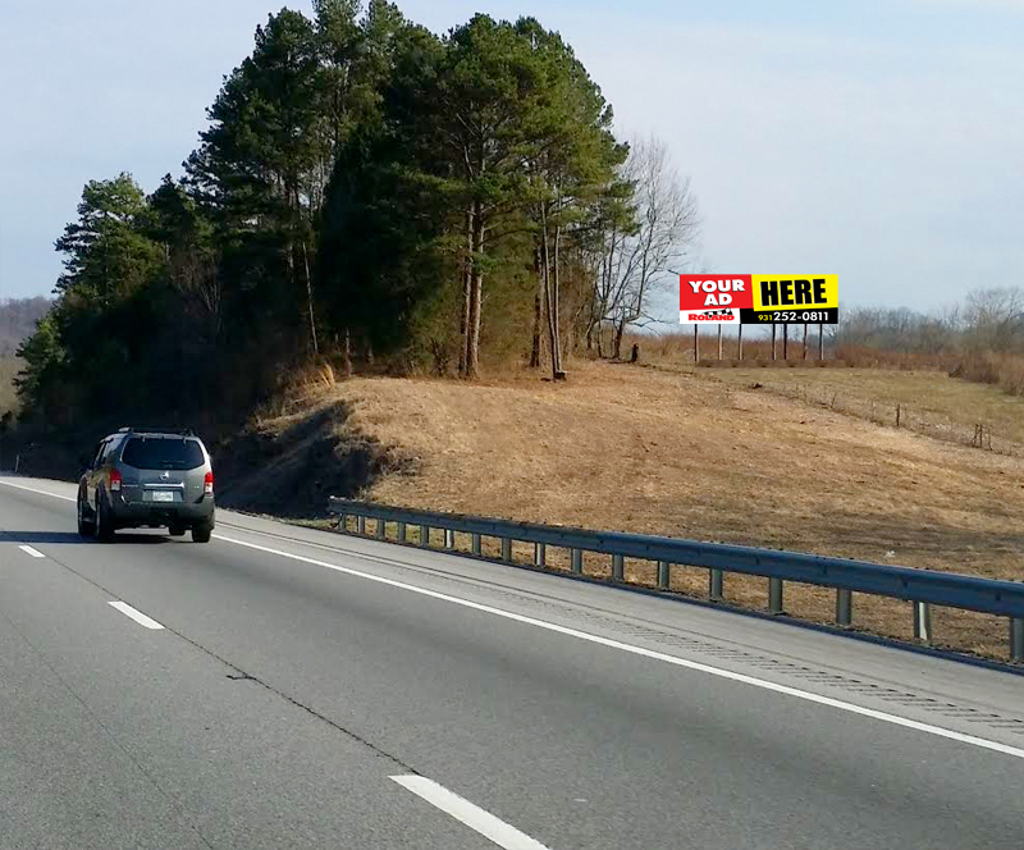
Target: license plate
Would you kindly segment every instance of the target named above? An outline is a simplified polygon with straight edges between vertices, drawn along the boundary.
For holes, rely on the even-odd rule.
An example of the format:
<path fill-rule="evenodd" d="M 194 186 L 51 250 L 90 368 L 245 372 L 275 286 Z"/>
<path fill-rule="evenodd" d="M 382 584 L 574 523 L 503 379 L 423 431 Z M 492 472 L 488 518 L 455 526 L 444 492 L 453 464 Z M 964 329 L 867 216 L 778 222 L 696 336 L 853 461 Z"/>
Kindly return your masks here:
<path fill-rule="evenodd" d="M 153 491 L 151 495 L 152 501 L 157 502 L 174 502 L 174 493 L 170 491 Z"/>

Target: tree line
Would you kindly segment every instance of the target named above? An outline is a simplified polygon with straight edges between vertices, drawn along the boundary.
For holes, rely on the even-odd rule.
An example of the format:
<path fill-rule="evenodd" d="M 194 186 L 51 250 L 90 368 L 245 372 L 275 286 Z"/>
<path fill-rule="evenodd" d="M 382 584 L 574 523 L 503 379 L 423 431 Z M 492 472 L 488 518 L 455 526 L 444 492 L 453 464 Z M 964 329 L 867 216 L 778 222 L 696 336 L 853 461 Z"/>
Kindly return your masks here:
<path fill-rule="evenodd" d="M 128 173 L 86 184 L 76 218 L 55 243 L 64 260 L 54 306 L 19 352 L 27 364 L 17 383 L 25 415 L 69 423 L 111 410 L 171 415 L 214 406 L 243 412 L 275 389 L 283 374 L 316 358 L 337 358 L 402 372 L 423 371 L 475 379 L 486 360 L 520 360 L 562 379 L 564 357 L 581 348 L 617 358 L 625 328 L 648 319 L 650 295 L 686 257 L 700 227 L 695 199 L 656 139 L 629 144 L 614 135 L 612 108 L 564 38 L 529 17 L 508 23 L 480 15 L 440 37 L 407 19 L 394 4 L 379 0 L 315 0 L 312 18 L 286 8 L 256 29 L 254 51 L 225 80 L 180 180 L 168 176 L 148 195 Z"/>
<path fill-rule="evenodd" d="M 36 322 L 48 312 L 51 306 L 50 300 L 44 297 L 15 299 L 0 299 L 0 357 L 12 357 L 22 341 L 33 333 Z"/>
<path fill-rule="evenodd" d="M 844 311 L 843 320 L 833 333 L 833 344 L 838 347 L 864 347 L 899 353 L 930 355 L 954 355 L 970 353 L 1024 354 L 1024 290 L 1017 287 L 978 288 L 968 293 L 963 302 L 929 313 L 902 308 L 856 308 Z"/>

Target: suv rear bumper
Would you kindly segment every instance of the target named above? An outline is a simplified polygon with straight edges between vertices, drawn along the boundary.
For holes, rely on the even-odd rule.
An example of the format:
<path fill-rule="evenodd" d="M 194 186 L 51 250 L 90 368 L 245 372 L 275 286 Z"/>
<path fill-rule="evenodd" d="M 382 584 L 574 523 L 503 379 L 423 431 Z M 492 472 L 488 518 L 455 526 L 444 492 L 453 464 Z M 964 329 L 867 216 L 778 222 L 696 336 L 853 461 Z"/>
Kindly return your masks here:
<path fill-rule="evenodd" d="M 133 527 L 150 525 L 163 526 L 180 523 L 190 525 L 199 522 L 212 522 L 215 512 L 214 499 L 204 497 L 201 501 L 193 503 L 179 503 L 174 505 L 124 501 L 120 496 L 112 500 L 111 511 L 115 524 L 119 527 Z"/>

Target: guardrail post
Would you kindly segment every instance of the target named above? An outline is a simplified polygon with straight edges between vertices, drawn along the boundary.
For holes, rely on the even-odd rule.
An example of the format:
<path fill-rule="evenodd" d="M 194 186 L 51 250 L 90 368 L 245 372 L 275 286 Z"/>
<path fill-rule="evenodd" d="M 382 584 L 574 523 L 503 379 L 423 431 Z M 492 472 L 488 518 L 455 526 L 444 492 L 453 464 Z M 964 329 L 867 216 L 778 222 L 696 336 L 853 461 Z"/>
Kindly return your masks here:
<path fill-rule="evenodd" d="M 670 589 L 670 572 L 671 566 L 669 562 L 663 561 L 658 561 L 658 588 L 664 590 Z"/>
<path fill-rule="evenodd" d="M 613 554 L 612 559 L 612 579 L 621 583 L 624 579 L 624 557 L 619 554 Z"/>
<path fill-rule="evenodd" d="M 502 561 L 508 563 L 512 562 L 512 538 L 501 538 L 501 557 Z"/>
<path fill-rule="evenodd" d="M 338 522 L 336 527 L 339 531 L 343 533 L 347 533 L 347 525 L 348 515 L 343 513 L 338 515 Z"/>
<path fill-rule="evenodd" d="M 836 622 L 840 627 L 847 628 L 852 625 L 852 591 L 845 589 L 837 589 L 836 596 Z"/>
<path fill-rule="evenodd" d="M 430 527 L 426 525 L 420 525 L 420 546 L 423 548 L 430 548 Z"/>
<path fill-rule="evenodd" d="M 450 550 L 455 548 L 454 537 L 454 531 L 450 529 L 444 529 L 444 547 Z"/>
<path fill-rule="evenodd" d="M 386 521 L 382 518 L 378 518 L 376 522 L 376 537 L 380 539 L 384 539 L 386 535 Z"/>
<path fill-rule="evenodd" d="M 366 517 L 361 515 L 357 517 L 357 533 L 361 535 L 365 535 L 366 531 Z"/>
<path fill-rule="evenodd" d="M 914 638 L 919 640 L 927 644 L 931 642 L 932 638 L 932 630 L 931 607 L 929 603 L 915 601 L 913 604 L 914 628 Z"/>
<path fill-rule="evenodd" d="M 724 574 L 723 570 L 714 568 L 709 570 L 709 597 L 711 601 L 718 602 L 723 601 L 724 595 Z"/>
<path fill-rule="evenodd" d="M 769 613 L 776 615 L 784 613 L 783 597 L 784 591 L 784 587 L 783 580 L 772 576 L 769 580 Z"/>
<path fill-rule="evenodd" d="M 571 549 L 571 569 L 574 574 L 580 575 L 583 571 L 583 557 L 582 550 L 576 549 Z"/>
<path fill-rule="evenodd" d="M 536 543 L 534 549 L 534 565 L 540 567 L 546 567 L 546 544 L 542 543 Z"/>
<path fill-rule="evenodd" d="M 478 556 L 482 555 L 482 545 L 481 536 L 478 532 L 471 535 L 471 546 L 472 554 Z"/>
<path fill-rule="evenodd" d="M 1010 618 L 1010 660 L 1015 663 L 1024 663 L 1024 618 Z"/>
<path fill-rule="evenodd" d="M 397 524 L 397 537 L 399 543 L 406 543 L 407 539 L 407 527 L 405 521 L 399 521 Z"/>

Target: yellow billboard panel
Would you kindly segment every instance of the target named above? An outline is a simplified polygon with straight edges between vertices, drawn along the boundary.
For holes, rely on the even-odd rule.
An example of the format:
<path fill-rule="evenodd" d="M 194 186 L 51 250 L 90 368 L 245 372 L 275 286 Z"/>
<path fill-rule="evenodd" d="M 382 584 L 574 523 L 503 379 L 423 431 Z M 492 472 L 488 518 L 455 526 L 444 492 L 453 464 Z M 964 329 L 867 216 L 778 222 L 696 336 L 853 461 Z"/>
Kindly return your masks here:
<path fill-rule="evenodd" d="M 838 310 L 838 275 L 751 275 L 751 285 L 753 300 L 753 311 L 758 312 L 825 310 Z"/>

